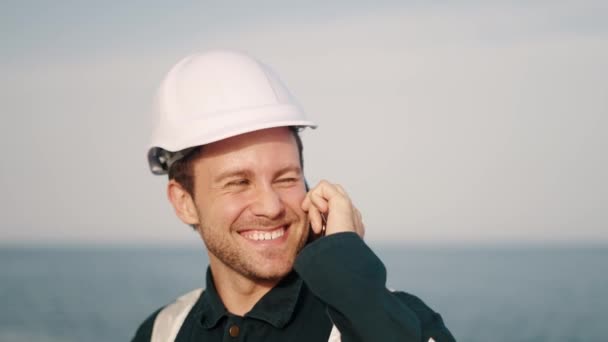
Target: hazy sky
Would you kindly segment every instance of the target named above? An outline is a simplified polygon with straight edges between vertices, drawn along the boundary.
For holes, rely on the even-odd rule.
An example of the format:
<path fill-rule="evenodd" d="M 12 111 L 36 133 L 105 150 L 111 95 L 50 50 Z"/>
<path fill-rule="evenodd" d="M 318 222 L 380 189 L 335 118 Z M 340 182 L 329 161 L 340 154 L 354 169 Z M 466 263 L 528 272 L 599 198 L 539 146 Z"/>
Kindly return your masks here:
<path fill-rule="evenodd" d="M 0 5 L 0 97 L 2 106 L 0 138 L 4 156 L 0 165 L 0 243 L 47 242 L 177 243 L 199 239 L 175 217 L 165 196 L 166 177 L 151 176 L 145 159 L 152 118 L 150 109 L 155 89 L 172 64 L 191 52 L 220 47 L 245 50 L 275 68 L 319 128 L 304 133 L 306 174 L 311 184 L 323 178 L 343 184 L 363 214 L 368 239 L 425 243 L 495 243 L 519 241 L 582 242 L 608 242 L 608 12 L 607 1 L 515 1 L 505 2 L 375 1 L 367 5 L 351 1 L 308 1 L 288 4 L 284 1 L 207 1 L 55 2 L 3 1 Z"/>

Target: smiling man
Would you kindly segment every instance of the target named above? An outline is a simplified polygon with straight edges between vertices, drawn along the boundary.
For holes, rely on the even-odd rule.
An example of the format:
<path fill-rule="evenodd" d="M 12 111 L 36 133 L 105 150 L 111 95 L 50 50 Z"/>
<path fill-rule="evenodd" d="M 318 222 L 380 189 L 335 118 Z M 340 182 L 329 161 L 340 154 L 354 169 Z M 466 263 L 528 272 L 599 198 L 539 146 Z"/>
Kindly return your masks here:
<path fill-rule="evenodd" d="M 416 297 L 404 292 L 393 292 L 386 289 L 386 272 L 382 263 L 363 241 L 364 229 L 359 211 L 353 205 L 347 193 L 340 185 L 322 181 L 309 191 L 304 178 L 302 146 L 298 131 L 306 127 L 316 127 L 304 115 L 286 88 L 269 68 L 247 55 L 232 51 L 219 50 L 187 57 L 172 68 L 161 85 L 156 102 L 157 122 L 148 158 L 153 174 L 169 174 L 168 197 L 178 217 L 198 232 L 208 251 L 209 261 L 205 288 L 190 292 L 152 314 L 139 328 L 133 341 L 417 341 L 454 341 L 439 316 Z"/>

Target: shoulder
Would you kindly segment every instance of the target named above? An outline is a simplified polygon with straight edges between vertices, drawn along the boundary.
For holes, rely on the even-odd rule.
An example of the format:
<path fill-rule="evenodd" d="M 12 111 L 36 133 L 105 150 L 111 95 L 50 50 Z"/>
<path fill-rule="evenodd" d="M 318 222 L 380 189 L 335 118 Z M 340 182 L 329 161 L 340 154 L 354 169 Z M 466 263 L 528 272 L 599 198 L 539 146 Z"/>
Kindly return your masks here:
<path fill-rule="evenodd" d="M 134 342 L 147 342 L 151 341 L 153 326 L 154 328 L 154 323 L 160 311 L 164 309 L 164 307 L 161 307 L 144 320 L 143 323 L 141 323 L 136 332 L 135 335 L 131 341 Z"/>
<path fill-rule="evenodd" d="M 179 297 L 174 301 L 156 311 L 145 320 L 139 327 L 132 342 L 137 342 L 150 341 L 153 335 L 162 337 L 162 341 L 168 338 L 174 339 L 185 319 L 195 303 L 199 298 L 203 290 L 199 288 L 191 291 Z"/>

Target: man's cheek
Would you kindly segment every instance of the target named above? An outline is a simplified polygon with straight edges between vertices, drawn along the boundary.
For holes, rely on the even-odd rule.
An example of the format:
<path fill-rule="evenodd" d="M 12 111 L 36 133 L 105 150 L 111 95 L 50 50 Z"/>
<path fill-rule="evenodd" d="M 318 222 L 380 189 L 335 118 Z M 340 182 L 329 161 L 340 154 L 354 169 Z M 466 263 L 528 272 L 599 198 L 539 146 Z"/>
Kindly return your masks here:
<path fill-rule="evenodd" d="M 233 201 L 223 201 L 220 199 L 216 199 L 206 207 L 205 214 L 203 219 L 211 220 L 215 223 L 219 223 L 224 225 L 228 224 L 229 225 L 233 223 L 238 217 L 239 213 L 243 211 L 243 206 Z"/>
<path fill-rule="evenodd" d="M 299 212 L 302 212 L 301 205 L 304 200 L 306 196 L 306 193 L 303 188 L 295 188 L 295 187 L 288 190 L 284 193 L 282 197 L 284 202 L 288 203 L 290 207 Z"/>

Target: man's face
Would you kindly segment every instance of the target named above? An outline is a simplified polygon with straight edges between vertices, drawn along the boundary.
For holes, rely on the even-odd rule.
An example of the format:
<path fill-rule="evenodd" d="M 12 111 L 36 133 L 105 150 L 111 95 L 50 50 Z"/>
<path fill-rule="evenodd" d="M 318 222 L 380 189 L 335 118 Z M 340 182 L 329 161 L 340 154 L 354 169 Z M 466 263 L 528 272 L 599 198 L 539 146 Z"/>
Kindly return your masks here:
<path fill-rule="evenodd" d="M 289 128 L 281 127 L 262 130 L 237 136 L 204 146 L 200 156 L 193 163 L 194 187 L 194 202 L 199 221 L 199 231 L 208 249 L 212 267 L 229 270 L 254 280 L 278 280 L 291 271 L 296 255 L 306 242 L 308 235 L 308 221 L 306 215 L 300 207 L 306 193 L 297 144 Z"/>

